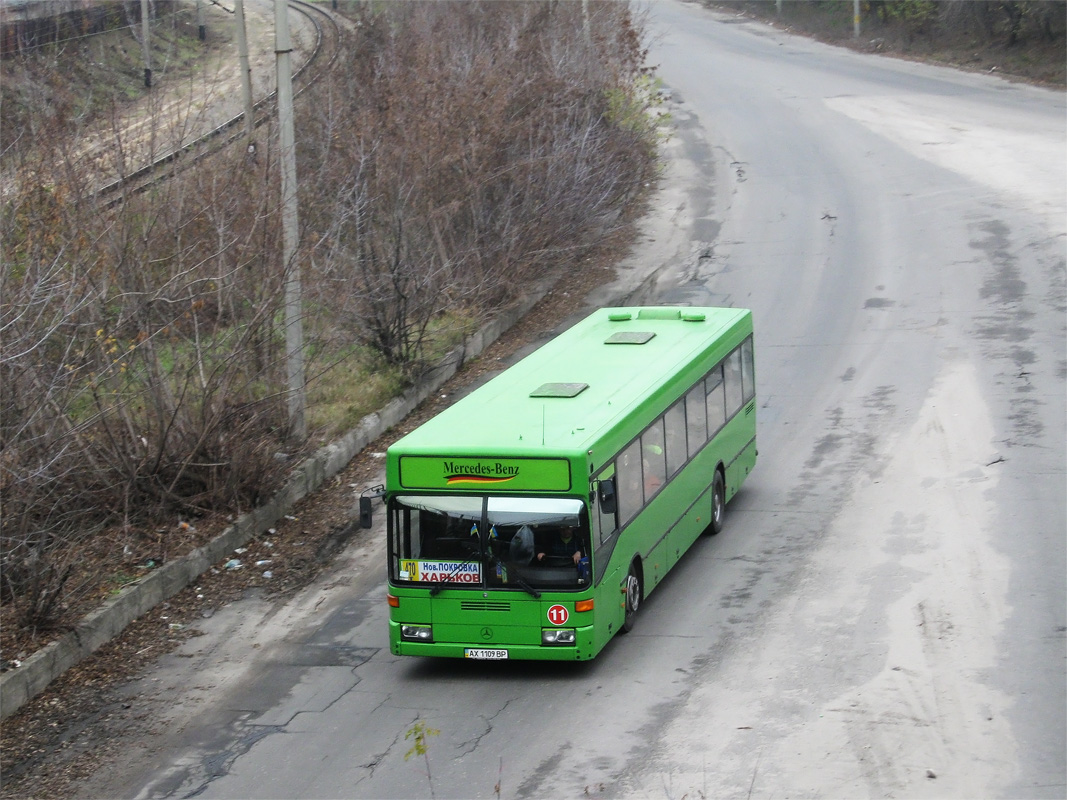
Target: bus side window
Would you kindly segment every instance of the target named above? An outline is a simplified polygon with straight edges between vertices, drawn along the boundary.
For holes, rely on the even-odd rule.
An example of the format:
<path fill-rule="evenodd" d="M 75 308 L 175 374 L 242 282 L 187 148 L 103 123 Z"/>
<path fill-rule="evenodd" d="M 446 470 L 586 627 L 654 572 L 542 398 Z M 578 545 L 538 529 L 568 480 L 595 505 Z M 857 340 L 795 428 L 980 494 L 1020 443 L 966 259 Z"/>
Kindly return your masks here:
<path fill-rule="evenodd" d="M 704 390 L 704 383 L 701 379 L 685 396 L 685 407 L 689 458 L 693 458 L 707 441 L 707 423 Z"/>
<path fill-rule="evenodd" d="M 722 426 L 725 421 L 725 403 L 724 390 L 721 366 L 717 366 L 706 378 L 707 394 L 707 414 L 709 434 L 713 436 Z"/>
<path fill-rule="evenodd" d="M 392 509 L 388 518 L 389 522 L 388 526 L 393 552 L 397 554 L 397 558 L 401 559 L 407 556 L 408 552 L 408 548 L 401 546 L 402 538 L 400 512 L 396 509 Z M 390 563 L 390 575 L 394 580 L 399 578 L 399 569 L 398 564 Z"/>
<path fill-rule="evenodd" d="M 752 338 L 748 338 L 742 343 L 741 352 L 742 379 L 743 393 L 743 401 L 746 402 L 753 398 L 755 393 L 754 358 L 754 347 Z"/>
<path fill-rule="evenodd" d="M 644 501 L 640 453 L 640 440 L 634 440 L 620 455 L 617 462 L 617 488 L 618 520 L 620 528 L 628 523 L 637 513 L 643 505 Z"/>
<path fill-rule="evenodd" d="M 740 408 L 742 404 L 741 357 L 740 347 L 731 353 L 724 362 L 725 383 L 727 418 L 732 417 Z"/>
<path fill-rule="evenodd" d="M 680 400 L 666 412 L 664 417 L 665 429 L 665 442 L 667 473 L 668 477 L 673 477 L 687 461 L 686 442 L 685 415 L 684 403 Z"/>
<path fill-rule="evenodd" d="M 410 509 L 394 508 L 390 515 L 390 522 L 393 551 L 398 559 L 418 559 L 421 554 L 418 520 L 419 522 L 419 514 L 413 514 Z M 399 578 L 398 565 L 392 565 L 398 572 L 394 577 Z"/>
<path fill-rule="evenodd" d="M 404 548 L 401 552 L 408 554 L 412 558 L 419 558 L 422 553 L 422 542 L 420 526 L 421 512 L 414 513 L 409 509 L 405 509 L 404 514 Z"/>
<path fill-rule="evenodd" d="M 647 503 L 660 489 L 666 481 L 666 474 L 663 423 L 663 419 L 658 419 L 641 435 L 642 451 L 642 467 L 645 503 Z"/>
<path fill-rule="evenodd" d="M 598 546 L 606 542 L 612 535 L 617 528 L 615 512 L 605 513 L 599 500 L 595 501 L 598 522 L 597 545 Z M 614 466 L 610 466 L 598 476 L 598 480 L 602 480 L 606 481 L 612 479 L 615 474 Z"/>

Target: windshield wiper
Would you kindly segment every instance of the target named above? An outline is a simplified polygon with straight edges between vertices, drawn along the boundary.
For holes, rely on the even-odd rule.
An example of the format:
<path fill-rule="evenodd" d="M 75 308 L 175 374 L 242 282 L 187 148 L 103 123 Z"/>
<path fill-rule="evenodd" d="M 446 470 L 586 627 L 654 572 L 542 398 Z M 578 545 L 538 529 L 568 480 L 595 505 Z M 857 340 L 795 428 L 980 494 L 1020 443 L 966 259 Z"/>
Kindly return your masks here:
<path fill-rule="evenodd" d="M 541 592 L 533 587 L 520 577 L 516 577 L 511 581 L 536 598 L 540 598 Z"/>

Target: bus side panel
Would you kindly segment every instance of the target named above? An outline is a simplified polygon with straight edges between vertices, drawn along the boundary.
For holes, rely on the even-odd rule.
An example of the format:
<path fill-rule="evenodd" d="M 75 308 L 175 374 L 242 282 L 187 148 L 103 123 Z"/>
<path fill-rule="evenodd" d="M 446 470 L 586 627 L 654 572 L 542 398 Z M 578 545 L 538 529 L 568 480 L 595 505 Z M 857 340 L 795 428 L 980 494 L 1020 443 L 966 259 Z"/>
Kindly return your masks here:
<path fill-rule="evenodd" d="M 755 436 L 755 400 L 753 399 L 743 407 L 741 411 L 735 415 L 720 433 L 715 443 L 716 449 L 726 468 L 726 501 L 734 496 L 754 466 L 756 457 Z"/>
<path fill-rule="evenodd" d="M 640 524 L 653 527 L 652 533 L 657 536 L 658 542 L 644 559 L 644 588 L 646 596 L 652 591 L 707 527 L 711 520 L 711 487 L 705 476 L 713 474 L 712 462 L 703 454 L 709 465 L 706 469 L 691 470 L 687 475 L 677 477 L 646 511 Z M 694 496 L 696 500 L 686 504 L 686 500 Z"/>
<path fill-rule="evenodd" d="M 595 620 L 594 645 L 598 652 L 622 627 L 625 617 L 625 606 L 622 588 L 628 562 L 625 566 L 611 566 L 599 584 L 595 602 Z"/>
<path fill-rule="evenodd" d="M 711 519 L 711 491 L 709 486 L 699 497 L 683 518 L 678 523 L 671 532 L 669 539 L 675 558 L 675 563 L 680 559 L 707 527 Z"/>
<path fill-rule="evenodd" d="M 727 501 L 733 497 L 756 464 L 756 444 L 753 440 L 737 457 L 727 475 Z"/>
<path fill-rule="evenodd" d="M 674 560 L 670 546 L 669 536 L 665 535 L 644 560 L 644 592 L 645 596 L 649 595 L 662 579 L 673 565 Z"/>

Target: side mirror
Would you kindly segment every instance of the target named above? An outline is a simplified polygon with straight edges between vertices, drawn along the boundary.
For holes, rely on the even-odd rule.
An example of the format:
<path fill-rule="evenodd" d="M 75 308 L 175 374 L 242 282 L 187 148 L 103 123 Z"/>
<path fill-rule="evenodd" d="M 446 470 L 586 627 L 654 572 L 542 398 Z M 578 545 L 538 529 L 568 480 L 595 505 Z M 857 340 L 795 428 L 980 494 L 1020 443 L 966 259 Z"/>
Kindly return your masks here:
<path fill-rule="evenodd" d="M 360 528 L 364 529 L 368 529 L 372 527 L 372 499 L 384 496 L 384 485 L 378 485 L 363 491 L 359 497 L 358 510 Z"/>
<path fill-rule="evenodd" d="M 361 529 L 368 529 L 372 527 L 372 507 L 371 502 L 372 498 L 368 496 L 360 496 L 359 501 L 359 524 Z"/>
<path fill-rule="evenodd" d="M 598 482 L 598 496 L 601 513 L 608 515 L 616 513 L 617 502 L 614 479 L 606 479 Z"/>

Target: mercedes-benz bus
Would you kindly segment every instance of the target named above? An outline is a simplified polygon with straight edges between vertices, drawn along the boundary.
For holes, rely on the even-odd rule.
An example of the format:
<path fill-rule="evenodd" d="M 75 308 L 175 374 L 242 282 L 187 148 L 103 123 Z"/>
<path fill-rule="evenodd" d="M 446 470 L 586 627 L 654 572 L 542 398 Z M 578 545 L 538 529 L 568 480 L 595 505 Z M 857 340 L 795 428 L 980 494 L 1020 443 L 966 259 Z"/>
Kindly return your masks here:
<path fill-rule="evenodd" d="M 616 633 L 632 630 L 642 602 L 701 534 L 721 531 L 725 508 L 755 465 L 757 455 L 753 328 L 751 311 L 731 308 L 634 307 L 600 309 L 396 442 L 388 449 L 386 485 L 390 646 L 394 654 L 484 659 L 592 659 Z"/>

